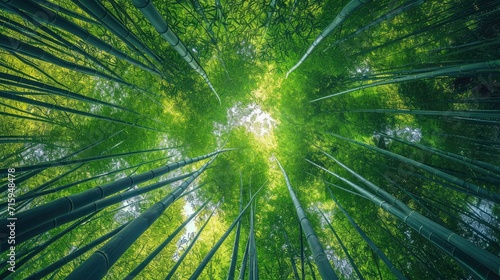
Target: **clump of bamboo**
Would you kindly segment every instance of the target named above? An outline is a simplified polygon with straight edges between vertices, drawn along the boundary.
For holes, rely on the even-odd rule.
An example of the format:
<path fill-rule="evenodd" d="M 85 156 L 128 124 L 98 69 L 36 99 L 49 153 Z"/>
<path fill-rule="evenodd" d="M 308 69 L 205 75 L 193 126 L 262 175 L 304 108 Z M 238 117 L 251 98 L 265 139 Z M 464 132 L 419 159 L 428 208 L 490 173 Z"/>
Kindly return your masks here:
<path fill-rule="evenodd" d="M 323 279 L 338 279 L 327 257 L 317 236 L 314 231 L 310 222 L 306 215 L 306 214 L 294 192 L 291 186 L 291 184 L 285 171 L 276 157 L 274 157 L 280 168 L 282 172 L 286 182 L 287 187 L 297 212 L 297 215 L 304 231 L 307 241 L 312 252 L 319 271 Z"/>
<path fill-rule="evenodd" d="M 212 85 L 205 71 L 178 37 L 171 29 L 167 23 L 159 13 L 153 4 L 151 0 L 133 0 L 134 6 L 140 10 L 155 29 L 183 58 L 197 73 L 201 75 L 209 87 L 214 93 L 218 100 L 220 104 L 221 102 L 220 98 L 216 91 Z"/>
<path fill-rule="evenodd" d="M 337 28 L 353 13 L 359 8 L 372 0 L 351 0 L 341 11 L 331 23 L 322 31 L 311 45 L 306 52 L 298 62 L 287 72 L 286 77 L 303 63 L 309 56 L 316 47 L 322 40 L 328 36 Z"/>

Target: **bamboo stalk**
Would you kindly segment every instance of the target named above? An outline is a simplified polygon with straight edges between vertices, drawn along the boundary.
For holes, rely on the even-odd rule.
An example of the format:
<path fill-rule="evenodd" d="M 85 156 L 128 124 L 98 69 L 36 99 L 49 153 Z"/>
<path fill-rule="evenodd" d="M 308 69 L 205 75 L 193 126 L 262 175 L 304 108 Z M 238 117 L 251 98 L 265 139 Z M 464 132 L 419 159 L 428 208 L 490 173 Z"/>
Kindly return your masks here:
<path fill-rule="evenodd" d="M 204 165 L 189 178 L 173 191 L 167 195 L 159 202 L 155 204 L 132 221 L 105 245 L 95 252 L 83 263 L 78 266 L 66 279 L 100 279 L 105 276 L 108 271 L 122 255 L 159 217 L 184 191 L 217 157 L 214 157 Z"/>
<path fill-rule="evenodd" d="M 300 66 L 309 56 L 316 47 L 321 41 L 332 33 L 336 29 L 354 12 L 365 4 L 372 1 L 370 0 L 351 0 L 340 12 L 335 18 L 318 36 L 311 45 L 306 52 L 298 62 L 287 72 L 286 77 L 292 72 Z"/>
<path fill-rule="evenodd" d="M 500 202 L 500 194 L 493 192 L 481 187 L 436 169 L 422 163 L 416 161 L 394 153 L 369 145 L 347 138 L 341 136 L 337 134 L 331 133 L 327 133 L 335 137 L 378 152 L 382 154 L 398 160 L 424 170 L 449 182 L 455 184 L 463 189 L 468 191 L 473 194 L 479 195 L 479 196 L 498 203 Z"/>
<path fill-rule="evenodd" d="M 189 223 L 197 216 L 200 211 L 204 209 L 210 200 L 207 200 L 202 206 L 189 217 L 172 233 L 152 252 L 133 270 L 123 279 L 132 280 L 157 256 L 185 227 Z"/>
<path fill-rule="evenodd" d="M 193 273 L 189 279 L 189 280 L 193 280 L 197 279 L 204 269 L 213 256 L 220 247 L 237 223 L 241 218 L 244 213 L 251 204 L 256 196 L 260 191 L 262 187 L 250 198 L 250 200 L 248 203 L 243 209 L 238 216 L 222 236 L 212 248 L 202 261 L 200 264 Z"/>
<path fill-rule="evenodd" d="M 289 192 L 293 203 L 296 209 L 298 217 L 303 229 L 310 248 L 313 253 L 315 262 L 316 262 L 319 271 L 323 279 L 338 279 L 320 243 L 318 238 L 313 229 L 311 224 L 306 215 L 304 210 L 295 194 L 295 193 L 292 189 L 291 184 L 285 171 L 276 157 L 274 157 L 280 168 L 283 174 Z"/>
<path fill-rule="evenodd" d="M 134 6 L 140 10 L 146 18 L 160 35 L 178 52 L 181 56 L 205 81 L 209 87 L 215 94 L 220 104 L 221 102 L 220 98 L 211 83 L 205 71 L 196 60 L 189 51 L 184 44 L 170 28 L 167 23 L 159 13 L 153 4 L 151 0 L 133 0 Z"/>
<path fill-rule="evenodd" d="M 215 212 L 216 208 L 215 207 L 202 226 L 198 231 L 191 242 L 180 257 L 179 258 L 173 267 L 169 272 L 165 279 L 168 280 L 172 278 L 177 269 L 180 265 L 191 249 L 194 245 L 208 223 Z"/>

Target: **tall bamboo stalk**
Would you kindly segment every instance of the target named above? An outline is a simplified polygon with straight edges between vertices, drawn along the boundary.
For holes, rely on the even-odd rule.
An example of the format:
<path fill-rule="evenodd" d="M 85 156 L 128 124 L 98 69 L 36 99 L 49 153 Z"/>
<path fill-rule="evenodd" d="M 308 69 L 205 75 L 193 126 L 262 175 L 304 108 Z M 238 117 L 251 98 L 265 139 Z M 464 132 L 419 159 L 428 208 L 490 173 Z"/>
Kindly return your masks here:
<path fill-rule="evenodd" d="M 343 243 L 337 233 L 334 229 L 330 222 L 327 218 L 325 214 L 318 208 L 317 210 L 321 213 L 324 219 L 327 223 L 329 227 L 334 235 L 341 248 L 345 254 L 348 259 L 349 262 L 360 280 L 364 280 L 364 278 L 358 268 L 348 251 L 348 250 Z"/>
<path fill-rule="evenodd" d="M 61 106 L 49 103 L 27 98 L 20 95 L 13 94 L 4 91 L 0 91 L 0 97 L 32 105 L 41 107 L 60 111 L 93 118 L 116 123 L 133 127 L 135 127 L 158 132 L 166 132 L 161 130 L 153 128 L 114 118 L 95 114 L 82 111 L 71 108 Z"/>
<path fill-rule="evenodd" d="M 120 79 L 88 67 L 79 65 L 66 60 L 60 58 L 47 52 L 40 48 L 30 45 L 19 40 L 15 38 L 0 34 L 0 48 L 8 50 L 32 57 L 33 58 L 65 68 L 89 75 L 95 76 L 101 78 L 119 83 L 128 86 L 132 86 L 131 84 L 124 81 Z"/>
<path fill-rule="evenodd" d="M 108 11 L 104 5 L 98 1 L 94 0 L 73 0 L 74 3 L 83 8 L 98 20 L 98 21 L 106 26 L 108 30 L 109 30 L 119 37 L 128 45 L 130 49 L 137 52 L 141 55 L 146 54 L 153 59 L 158 63 L 162 63 L 162 59 L 156 54 L 140 40 L 124 25 L 112 14 Z"/>
<path fill-rule="evenodd" d="M 113 230 L 99 237 L 98 238 L 82 247 L 54 262 L 48 266 L 35 272 L 31 275 L 26 278 L 26 280 L 36 280 L 41 279 L 49 274 L 65 265 L 88 251 L 92 249 L 103 242 L 112 237 L 122 230 L 128 223 L 126 223 Z"/>
<path fill-rule="evenodd" d="M 240 268 L 240 271 L 238 279 L 240 280 L 244 280 L 245 278 L 245 274 L 248 261 L 249 247 L 250 239 L 248 239 L 246 244 L 245 249 L 242 260 Z"/>
<path fill-rule="evenodd" d="M 318 238 L 313 229 L 311 224 L 306 215 L 302 207 L 291 186 L 291 184 L 285 171 L 276 157 L 274 157 L 280 168 L 282 172 L 286 182 L 287 187 L 291 197 L 293 203 L 296 209 L 298 217 L 303 229 L 310 248 L 313 253 L 315 262 L 316 262 L 319 271 L 323 279 L 338 279 L 320 243 Z"/>
<path fill-rule="evenodd" d="M 461 75 L 466 75 L 464 74 L 472 75 L 478 71 L 490 71 L 490 73 L 498 73 L 498 69 L 500 69 L 500 60 L 490 60 L 490 61 L 461 65 L 450 66 L 446 67 L 435 67 L 431 70 L 425 72 L 412 75 L 406 75 L 399 77 L 390 78 L 383 81 L 373 83 L 353 88 L 340 92 L 312 100 L 309 102 L 314 102 L 340 95 L 363 89 L 384 85 L 424 79 L 439 77 L 445 77 Z"/>
<path fill-rule="evenodd" d="M 35 236 L 43 233 L 77 219 L 86 215 L 100 211 L 112 205 L 126 201 L 126 200 L 157 189 L 166 185 L 186 178 L 194 175 L 194 172 L 170 178 L 157 183 L 140 188 L 134 189 L 112 196 L 105 198 L 89 204 L 76 210 L 47 221 L 44 223 L 34 228 L 24 232 L 16 236 L 16 243 L 20 244 Z"/>

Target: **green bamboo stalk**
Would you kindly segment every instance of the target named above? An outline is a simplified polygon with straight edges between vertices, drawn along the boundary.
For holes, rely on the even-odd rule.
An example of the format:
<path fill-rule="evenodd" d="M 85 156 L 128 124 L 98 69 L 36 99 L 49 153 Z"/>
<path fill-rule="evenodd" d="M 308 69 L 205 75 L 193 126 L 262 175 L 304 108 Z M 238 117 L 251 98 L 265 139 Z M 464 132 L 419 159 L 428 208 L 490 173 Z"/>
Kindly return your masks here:
<path fill-rule="evenodd" d="M 166 132 L 164 131 L 153 128 L 148 127 L 117 119 L 109 117 L 94 114 L 78 110 L 57 105 L 31 99 L 18 95 L 14 95 L 4 91 L 0 91 L 0 97 L 28 104 L 61 111 L 83 116 L 90 117 L 111 122 L 119 123 L 125 125 L 154 131 L 159 132 Z"/>
<path fill-rule="evenodd" d="M 28 170 L 28 171 L 32 171 L 16 178 L 16 184 L 20 184 L 37 175 L 50 166 L 42 166 L 42 167 L 35 169 Z M 59 159 L 59 161 L 63 161 L 72 157 L 78 154 L 96 146 L 106 140 L 106 138 L 105 138 L 98 140 L 65 156 Z M 7 184 L 4 185 L 0 187 L 0 192 L 3 192 L 7 190 Z M 108 139 L 114 136 L 122 131 L 123 130 L 121 130 L 117 132 L 108 137 Z M 19 172 L 23 172 L 23 170 L 19 168 Z M 0 174 L 6 174 L 1 172 L 0 172 Z"/>
<path fill-rule="evenodd" d="M 16 156 L 21 155 L 34 147 L 39 145 L 40 144 L 36 144 L 28 143 L 18 148 L 14 151 L 10 153 L 8 153 L 4 155 L 0 158 L 0 162 L 2 162 L 5 164 L 9 163 L 9 159 Z M 4 175 L 0 175 L 0 178 L 4 178 L 7 177 L 3 174 Z M 2 115 L 1 113 L 0 111 L 0 115 Z M 24 174 L 19 174 L 22 175 Z"/>
<path fill-rule="evenodd" d="M 37 122 L 41 122 L 56 125 L 63 127 L 70 128 L 69 126 L 58 122 L 56 122 L 50 119 L 36 114 L 31 113 L 29 114 L 36 117 L 31 117 L 27 116 L 4 112 L 0 112 L 0 116 L 1 115 L 18 119 L 27 120 Z M 6 107 L 11 108 L 17 111 L 24 113 L 24 110 L 21 110 L 12 106 L 6 104 L 2 102 L 1 104 L 5 106 Z"/>
<path fill-rule="evenodd" d="M 103 235 L 98 238 L 75 251 L 63 257 L 62 258 L 46 267 L 35 272 L 26 278 L 26 280 L 36 280 L 41 279 L 54 271 L 59 269 L 63 266 L 82 255 L 108 239 L 112 237 L 122 230 L 128 223 L 128 222 Z"/>
<path fill-rule="evenodd" d="M 64 177 L 73 172 L 82 166 L 86 162 L 58 176 L 39 186 L 24 193 L 24 195 L 16 197 L 16 201 L 19 202 L 24 201 L 23 196 L 26 196 L 35 193 L 48 187 L 60 179 Z M 105 141 L 110 139 L 124 131 L 120 130 L 116 132 L 87 146 L 58 160 L 60 162 L 66 159 L 68 159 L 82 152 L 98 145 Z M 46 169 L 42 168 L 35 170 L 34 175 L 39 173 Z M 27 179 L 19 178 L 18 177 L 17 184 L 25 181 Z M 6 205 L 1 204 L 0 203 L 0 208 Z M 107 150 L 107 151 L 111 150 L 113 147 Z M 20 207 L 19 209 L 16 211 L 19 211 Z"/>
<path fill-rule="evenodd" d="M 299 229 L 300 250 L 301 266 L 301 279 L 304 280 L 305 280 L 305 274 L 304 257 L 304 252 L 303 235 L 303 231 L 302 227 L 300 223 L 298 223 Z M 362 280 L 364 279 L 359 279 Z"/>
<path fill-rule="evenodd" d="M 427 269 L 431 270 L 434 275 L 436 275 L 437 280 L 446 278 L 440 273 L 435 264 L 431 262 L 426 252 L 419 248 L 407 242 L 402 241 L 395 237 L 393 233 L 389 229 L 386 223 L 381 219 L 381 224 L 382 222 L 383 227 L 377 223 L 378 228 L 383 229 L 392 239 L 398 243 L 401 248 L 405 248 L 407 252 L 408 252 L 416 259 L 426 266 Z M 404 236 L 404 229 L 396 227 Z M 441 258 L 445 255 L 441 256 L 435 256 L 435 258 Z M 418 252 L 424 256 L 418 255 L 414 250 Z M 424 260 L 425 257 L 428 260 Z"/>
<path fill-rule="evenodd" d="M 30 112 L 25 110 L 23 110 L 2 102 L 0 102 L 0 105 L 2 105 L 15 111 L 30 115 L 31 117 L 20 115 L 19 115 L 8 113 L 1 112 L 2 114 L 6 116 L 35 121 L 39 121 L 56 125 L 67 127 L 67 126 L 60 123 L 56 122 L 49 118 L 36 114 Z"/>
<path fill-rule="evenodd" d="M 349 263 L 350 263 L 356 274 L 360 280 L 363 280 L 364 278 L 357 267 L 357 266 L 354 262 L 347 249 L 344 245 L 340 238 L 334 229 L 330 222 L 322 211 L 318 208 L 317 209 L 322 215 L 324 219 L 327 223 L 328 225 L 342 249 L 348 259 Z"/>
<path fill-rule="evenodd" d="M 0 16 L 0 20 L 3 26 L 4 26 L 14 31 L 24 35 L 31 38 L 35 38 L 36 35 L 39 39 L 40 37 L 39 42 L 44 42 L 40 39 L 53 43 L 51 45 L 47 43 L 43 43 L 47 46 L 58 45 L 59 43 L 58 41 L 33 29 L 29 27 L 12 20 L 1 15 Z"/>
<path fill-rule="evenodd" d="M 32 136 L 16 135 L 6 136 L 0 135 L 0 143 L 42 143 L 54 141 L 49 139 L 47 138 L 49 137 L 39 136 L 41 137 L 36 136 Z"/>
<path fill-rule="evenodd" d="M 318 238 L 313 229 L 312 226 L 307 217 L 304 210 L 301 205 L 293 190 L 292 189 L 291 184 L 285 171 L 276 157 L 274 157 L 280 168 L 282 172 L 286 182 L 287 187 L 291 197 L 293 203 L 296 209 L 298 217 L 303 229 L 310 248 L 313 253 L 315 261 L 317 265 L 322 278 L 325 279 L 338 279 L 333 269 L 330 264 Z"/>
<path fill-rule="evenodd" d="M 447 215 L 450 219 L 455 221 L 458 225 L 459 224 L 465 228 L 468 229 L 468 232 L 472 233 L 473 238 L 479 237 L 479 239 L 487 242 L 489 248 L 493 249 L 497 252 L 500 251 L 500 247 L 497 242 L 479 230 L 477 229 L 468 222 L 458 217 L 451 212 L 448 207 L 438 206 L 440 205 L 435 205 L 435 208 L 439 209 L 439 211 Z M 482 219 L 480 218 L 478 219 L 476 218 L 478 222 L 483 224 L 480 220 Z M 470 215 L 465 215 L 470 218 L 471 218 Z M 467 232 L 466 230 L 463 231 Z"/>
<path fill-rule="evenodd" d="M 139 164 L 128 167 L 121 168 L 113 171 L 107 172 L 90 177 L 70 183 L 54 188 L 48 189 L 50 190 L 41 191 L 42 188 L 38 187 L 24 194 L 19 196 L 16 200 L 17 202 L 21 202 L 28 199 L 39 197 L 49 194 L 57 192 L 85 182 L 91 181 L 101 177 L 107 176 L 113 174 L 130 169 L 137 168 L 141 167 L 143 165 L 155 162 L 164 159 L 162 158 L 158 159 L 152 160 L 151 161 L 143 162 Z"/>
<path fill-rule="evenodd" d="M 83 263 L 76 268 L 66 279 L 100 279 L 105 276 L 108 271 L 122 255 L 158 218 L 184 191 L 216 158 L 217 152 L 214 157 L 173 191 L 167 195 L 159 202 L 155 204 L 132 221 L 105 245 L 95 252 Z"/>
<path fill-rule="evenodd" d="M 211 42 L 215 45 L 217 45 L 217 38 L 212 28 L 212 24 L 209 22 L 207 18 L 204 10 L 199 1 L 200 0 L 190 0 L 190 2 L 196 12 L 201 17 L 203 22 L 205 26 L 204 28 L 209 35 Z"/>
<path fill-rule="evenodd" d="M 396 43 L 413 36 L 441 28 L 446 28 L 451 29 L 451 24 L 457 25 L 463 28 L 472 28 L 473 23 L 467 23 L 472 20 L 477 21 L 481 19 L 482 17 L 486 17 L 491 14 L 498 12 L 498 8 L 487 12 L 478 13 L 475 9 L 466 9 L 457 12 L 456 10 L 450 9 L 450 16 L 442 18 L 439 20 L 430 24 L 426 23 L 425 27 L 419 29 L 398 38 L 370 48 L 355 55 L 362 55 L 367 53 L 371 53 L 376 50 Z M 488 3 L 492 6 L 485 9 L 494 8 L 493 3 Z M 429 22 L 430 18 L 425 21 Z M 447 32 L 450 33 L 449 29 Z M 462 27 L 465 25 L 467 27 Z"/>
<path fill-rule="evenodd" d="M 480 118 L 496 119 L 500 119 L 500 111 L 496 110 L 478 110 L 456 111 L 458 110 L 450 111 L 424 110 L 402 109 L 357 109 L 345 111 L 348 112 L 377 113 L 388 113 L 399 114 L 422 115 L 431 116 L 454 117 L 458 117 L 475 118 L 482 119 Z"/>
<path fill-rule="evenodd" d="M 256 196 L 260 191 L 262 187 L 250 198 L 250 200 L 230 226 L 218 241 L 212 248 L 202 261 L 200 264 L 193 273 L 189 279 L 190 280 L 194 280 L 198 278 L 208 263 L 219 248 L 225 240 L 237 223 L 241 218 L 244 213 L 251 204 Z"/>
<path fill-rule="evenodd" d="M 209 182 L 203 182 L 203 183 L 199 185 L 191 190 L 183 193 L 179 198 L 179 199 L 190 194 L 199 189 L 208 183 Z"/>
<path fill-rule="evenodd" d="M 255 238 L 254 223 L 254 208 L 252 203 L 250 206 L 250 220 L 249 241 L 250 239 L 249 248 L 249 279 L 252 280 L 256 280 L 259 278 L 258 273 L 258 269 L 256 246 Z M 251 191 L 250 193 L 250 198 L 251 196 Z"/>
<path fill-rule="evenodd" d="M 328 189 L 333 200 L 339 208 L 348 219 L 351 224 L 370 247 L 373 251 L 387 266 L 395 276 L 399 279 L 407 279 L 402 273 L 387 257 L 366 234 L 357 224 L 352 218 L 339 203 L 334 196 L 332 192 Z"/>
<path fill-rule="evenodd" d="M 239 244 L 241 225 L 241 221 L 238 221 L 235 238 L 229 270 L 227 280 L 232 280 L 234 279 L 236 266 L 237 261 Z M 240 170 L 240 191 L 239 208 L 239 212 L 243 211 L 242 210 L 243 196 L 243 188 L 242 175 Z"/>
<path fill-rule="evenodd" d="M 337 28 L 342 25 L 343 22 L 354 12 L 365 4 L 371 2 L 371 0 L 351 0 L 340 12 L 335 18 L 318 36 L 299 61 L 287 72 L 286 77 L 303 63 L 309 56 L 316 47 L 321 41 L 332 33 Z"/>
<path fill-rule="evenodd" d="M 212 85 L 205 71 L 196 60 L 189 51 L 184 44 L 170 28 L 167 23 L 159 13 L 153 4 L 151 0 L 133 0 L 134 6 L 140 10 L 146 18 L 160 35 L 173 47 L 194 70 L 200 74 L 205 81 L 209 87 L 214 93 L 221 104 L 221 101 L 219 96 Z"/>
<path fill-rule="evenodd" d="M 441 218 L 437 215 L 434 214 L 432 210 L 422 203 L 421 199 L 414 194 L 408 191 L 399 184 L 392 180 L 387 176 L 384 174 L 378 173 L 380 174 L 395 187 L 404 193 L 414 201 L 415 201 L 415 203 L 421 207 L 421 209 L 425 210 L 428 215 L 429 215 L 435 220 L 442 223 L 442 222 Z"/>
<path fill-rule="evenodd" d="M 63 225 L 86 215 L 100 211 L 112 205 L 126 201 L 126 200 L 157 189 L 166 185 L 186 178 L 194 175 L 194 172 L 192 172 L 152 184 L 145 187 L 134 189 L 112 196 L 105 198 L 89 204 L 76 210 L 47 221 L 36 227 L 22 233 L 16 235 L 16 243 L 20 244 L 40 234 Z"/>
<path fill-rule="evenodd" d="M 369 145 L 347 138 L 341 136 L 337 134 L 331 133 L 327 133 L 335 137 L 355 144 L 378 152 L 382 154 L 398 160 L 424 170 L 432 174 L 458 186 L 471 193 L 495 202 L 500 202 L 500 194 L 493 192 L 461 179 L 436 169 L 429 166 L 416 161 L 383 149 L 382 149 Z"/>
<path fill-rule="evenodd" d="M 7 52 L 8 52 L 19 60 L 23 62 L 25 64 L 30 66 L 46 77 L 48 78 L 58 85 L 63 87 L 66 88 L 68 88 L 50 75 L 40 67 L 36 64 L 27 59 L 13 51 L 14 50 L 8 50 L 7 48 Z"/>
<path fill-rule="evenodd" d="M 16 171 L 19 170 L 19 172 L 31 171 L 36 170 L 49 168 L 50 167 L 63 166 L 81 163 L 86 163 L 99 160 L 111 158 L 115 158 L 137 154 L 151 152 L 161 151 L 173 149 L 179 147 L 170 147 L 168 148 L 161 148 L 137 151 L 122 153 L 107 155 L 93 157 L 73 160 L 63 160 L 67 158 L 66 157 L 55 161 L 51 161 L 43 163 L 32 165 L 28 165 L 16 167 Z M 0 169 L 0 174 L 7 174 L 7 168 Z"/>
<path fill-rule="evenodd" d="M 440 211 L 446 212 L 449 216 L 453 218 L 459 214 L 477 222 L 491 230 L 495 234 L 500 234 L 500 231 L 496 225 L 498 222 L 496 218 L 497 217 L 489 216 L 492 220 L 492 222 L 487 221 L 478 214 L 476 213 L 470 208 L 468 202 L 466 205 L 469 211 L 464 210 L 460 208 L 456 205 L 450 202 L 443 202 L 424 194 L 418 195 L 413 194 L 416 198 L 426 203 L 432 207 L 436 208 Z M 494 246 L 499 246 L 497 245 L 491 245 Z M 450 212 L 453 211 L 454 213 Z M 490 213 L 484 213 L 489 214 Z"/>
<path fill-rule="evenodd" d="M 306 255 L 306 261 L 310 270 L 312 278 L 314 279 L 312 280 L 316 280 L 316 276 L 314 270 L 314 269 L 308 257 Z"/>
<path fill-rule="evenodd" d="M 321 151 L 321 152 L 334 161 L 353 175 L 358 179 L 365 185 L 368 187 L 377 194 L 387 200 L 393 205 L 397 206 L 398 207 L 402 210 L 406 212 L 410 212 L 413 210 L 410 208 L 404 203 L 397 199 L 387 192 L 371 182 L 367 180 L 351 169 L 346 166 L 335 158 L 329 154 L 322 150 Z"/>
<path fill-rule="evenodd" d="M 309 101 L 314 102 L 340 95 L 363 89 L 384 85 L 424 79 L 439 77 L 445 77 L 461 75 L 468 74 L 474 74 L 476 71 L 489 70 L 493 73 L 497 73 L 500 68 L 500 60 L 492 60 L 490 61 L 454 66 L 444 67 L 440 68 L 436 66 L 435 70 L 417 74 L 413 75 L 409 75 L 405 76 L 392 78 L 385 81 L 377 82 L 357 87 L 337 93 L 329 95 L 319 98 Z"/>
<path fill-rule="evenodd" d="M 188 223 L 192 221 L 192 219 L 196 217 L 200 211 L 204 209 L 210 200 L 207 200 L 204 204 L 185 221 L 172 233 L 152 252 L 133 270 L 123 279 L 129 280 L 134 279 L 152 260 L 171 242 L 185 227 Z"/>
<path fill-rule="evenodd" d="M 98 48 L 103 51 L 111 54 L 143 69 L 154 75 L 161 75 L 154 70 L 150 68 L 139 61 L 132 58 L 91 34 L 88 31 L 59 15 L 53 11 L 45 8 L 35 3 L 31 0 L 18 1 L 10 0 L 5 0 L 3 3 L 25 11 L 30 14 L 33 15 L 36 20 L 50 24 L 67 31 L 82 39 L 84 41 Z"/>
<path fill-rule="evenodd" d="M 206 226 L 215 212 L 216 208 L 215 207 L 205 222 L 194 237 L 190 244 L 188 246 L 173 267 L 169 272 L 165 279 L 167 280 L 171 279 L 175 272 L 182 262 L 189 252 L 196 242 L 198 238 L 199 237 Z"/>
<path fill-rule="evenodd" d="M 3 18 L 6 19 L 1 22 L 2 26 L 8 29 L 9 31 L 4 32 L 14 37 L 19 38 L 18 33 L 22 37 L 28 37 L 30 41 L 31 45 L 43 46 L 48 49 L 55 52 L 60 53 L 61 56 L 70 56 L 70 52 L 64 49 L 60 49 L 56 47 L 59 43 L 54 39 L 46 35 L 36 32 L 30 28 L 26 28 L 22 25 L 10 20 L 11 19 Z M 58 83 L 55 79 L 48 75 L 41 69 L 36 65 L 27 60 L 13 52 L 6 50 L 17 58 L 28 64 L 55 82 Z M 16 34 L 12 33 L 15 32 Z"/>
<path fill-rule="evenodd" d="M 19 228 L 18 235 L 39 225 L 48 220 L 76 210 L 88 204 L 125 189 L 137 184 L 147 181 L 189 164 L 211 157 L 227 150 L 221 150 L 202 156 L 187 159 L 160 167 L 153 170 L 120 179 L 102 186 L 95 187 L 86 191 L 61 198 L 55 200 L 38 207 L 25 211 L 16 214 L 17 222 L 16 224 Z M 0 230 L 0 235 L 6 231 L 6 222 L 2 222 L 3 227 Z"/>
<path fill-rule="evenodd" d="M 485 169 L 477 165 L 470 163 L 472 160 L 460 155 L 458 155 L 444 151 L 431 147 L 429 147 L 416 143 L 409 142 L 389 135 L 383 134 L 386 137 L 407 145 L 418 148 L 425 151 L 435 154 L 455 162 L 459 163 L 468 167 L 468 168 L 477 172 L 493 178 L 500 179 L 500 174 Z M 500 173 L 500 167 L 492 165 L 490 165 L 499 171 Z"/>
<path fill-rule="evenodd" d="M 274 14 L 276 11 L 276 5 L 277 1 L 275 0 L 270 0 L 270 2 L 268 6 L 268 10 L 267 15 L 265 27 L 266 26 L 267 29 L 269 27 L 272 21 L 272 18 Z"/>
<path fill-rule="evenodd" d="M 73 18 L 95 25 L 99 25 L 99 23 L 91 19 L 80 14 L 74 12 L 52 2 L 50 2 L 46 0 L 32 0 L 35 2 L 46 7 L 51 9 L 62 13 L 65 14 L 71 18 Z"/>
<path fill-rule="evenodd" d="M 500 142 L 481 139 L 463 136 L 462 135 L 450 134 L 437 132 L 433 132 L 439 135 L 444 136 L 445 138 L 462 139 L 468 142 L 475 144 L 487 144 L 483 147 L 500 146 Z"/>
<path fill-rule="evenodd" d="M 19 269 L 39 253 L 58 240 L 63 236 L 70 232 L 74 229 L 80 226 L 91 219 L 95 215 L 99 212 L 97 212 L 92 214 L 77 221 L 71 225 L 50 238 L 50 239 L 46 241 L 42 244 L 38 245 L 28 254 L 23 258 L 19 260 L 22 256 L 21 254 L 17 255 L 16 253 L 16 258 L 18 258 L 15 265 L 16 269 L 16 272 L 19 272 Z M 9 275 L 11 275 L 11 271 L 7 270 L 4 273 L 0 274 L 0 279 L 5 279 Z"/>
<path fill-rule="evenodd" d="M 81 164 L 71 169 L 44 183 L 40 186 L 35 189 L 39 190 L 48 187 L 59 180 L 81 168 L 84 164 Z M 19 203 L 27 199 L 24 196 L 23 198 L 17 197 L 16 200 L 16 204 L 17 202 L 19 206 Z M 1 209 L 7 206 L 9 204 L 6 202 L 2 203 L 0 203 L 0 209 Z M 35 190 L 32 194 L 35 195 L 31 197 L 35 197 L 38 196 L 35 192 L 37 191 Z M 17 211 L 19 211 L 19 207 Z"/>

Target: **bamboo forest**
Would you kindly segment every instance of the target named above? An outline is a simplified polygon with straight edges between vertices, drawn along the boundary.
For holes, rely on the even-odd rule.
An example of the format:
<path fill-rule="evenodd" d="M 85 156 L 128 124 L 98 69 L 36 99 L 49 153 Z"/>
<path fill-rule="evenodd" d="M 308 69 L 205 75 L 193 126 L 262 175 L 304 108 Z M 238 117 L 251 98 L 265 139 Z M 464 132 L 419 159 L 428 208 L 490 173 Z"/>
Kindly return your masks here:
<path fill-rule="evenodd" d="M 0 21 L 0 279 L 385 279 L 500 279 L 500 1 L 496 0 L 119 0 L 1 0 Z"/>

